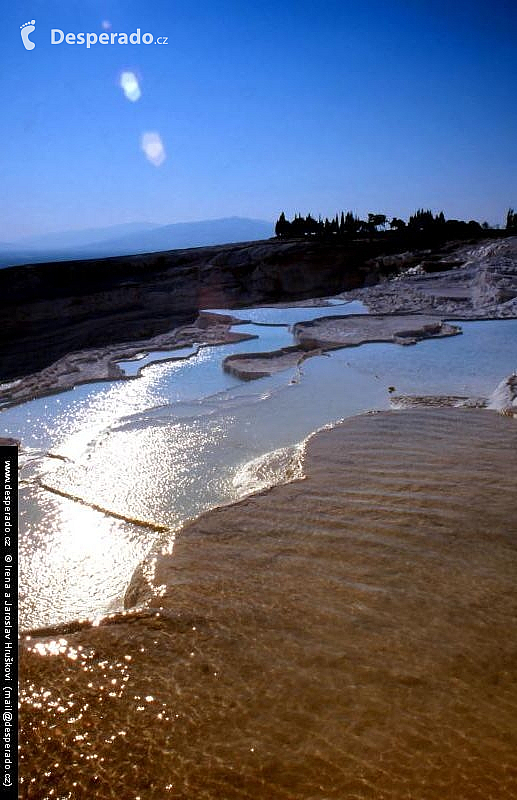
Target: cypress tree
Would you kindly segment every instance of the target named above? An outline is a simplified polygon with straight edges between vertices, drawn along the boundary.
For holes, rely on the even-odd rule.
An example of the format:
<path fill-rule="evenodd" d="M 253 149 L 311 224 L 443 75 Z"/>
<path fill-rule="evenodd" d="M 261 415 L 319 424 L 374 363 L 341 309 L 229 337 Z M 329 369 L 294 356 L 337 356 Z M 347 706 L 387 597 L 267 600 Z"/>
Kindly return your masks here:
<path fill-rule="evenodd" d="M 291 223 L 286 219 L 284 211 L 282 212 L 275 226 L 275 234 L 280 237 L 284 236 L 288 236 L 291 230 Z"/>

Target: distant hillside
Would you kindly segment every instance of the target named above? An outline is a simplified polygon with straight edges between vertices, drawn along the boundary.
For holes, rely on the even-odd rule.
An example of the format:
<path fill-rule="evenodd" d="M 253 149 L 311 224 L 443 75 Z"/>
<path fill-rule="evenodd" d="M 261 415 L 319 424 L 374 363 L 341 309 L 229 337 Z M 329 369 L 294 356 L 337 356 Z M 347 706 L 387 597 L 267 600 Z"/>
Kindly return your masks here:
<path fill-rule="evenodd" d="M 8 249 L 17 249 L 22 251 L 37 250 L 55 250 L 80 248 L 106 242 L 127 235 L 145 233 L 160 227 L 156 224 L 145 222 L 137 222 L 135 223 L 125 223 L 103 227 L 47 233 L 22 237 L 14 242 L 9 242 Z M 4 249 L 4 245 L 0 242 L 0 248 Z"/>
<path fill-rule="evenodd" d="M 236 217 L 156 226 L 151 223 L 137 223 L 80 231 L 69 231 L 25 238 L 5 245 L 0 244 L 0 267 L 22 264 L 63 260 L 97 258 L 233 243 L 267 239 L 274 235 L 273 224 L 267 221 Z"/>
<path fill-rule="evenodd" d="M 272 222 L 235 217 L 212 220 L 208 220 L 196 222 L 178 223 L 159 227 L 151 231 L 126 235 L 104 243 L 104 247 L 109 247 L 113 255 L 157 251 L 259 240 L 275 236 Z M 93 244 L 87 251 L 97 252 L 98 248 Z"/>

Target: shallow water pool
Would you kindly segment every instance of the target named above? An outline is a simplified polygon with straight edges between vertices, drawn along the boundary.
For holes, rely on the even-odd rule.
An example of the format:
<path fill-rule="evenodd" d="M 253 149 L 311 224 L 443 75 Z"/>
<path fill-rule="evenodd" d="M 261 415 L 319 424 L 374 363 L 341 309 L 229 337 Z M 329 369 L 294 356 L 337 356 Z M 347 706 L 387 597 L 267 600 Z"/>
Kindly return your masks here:
<path fill-rule="evenodd" d="M 389 408 L 390 386 L 399 393 L 488 395 L 503 378 L 517 368 L 517 320 L 460 323 L 464 334 L 450 338 L 424 341 L 414 346 L 374 344 L 340 350 L 305 361 L 300 367 L 246 384 L 222 370 L 222 360 L 229 353 L 274 350 L 293 342 L 287 327 L 250 324 L 234 328 L 258 337 L 238 344 L 202 348 L 190 358 L 146 365 L 137 379 L 97 383 L 0 412 L 4 433 L 21 438 L 24 446 L 21 475 L 20 590 L 22 627 L 38 627 L 80 616 L 94 616 L 119 607 L 132 571 L 152 546 L 174 547 L 174 534 L 185 522 L 209 508 L 235 500 L 256 489 L 299 474 L 300 443 L 314 430 L 364 411 Z M 307 308 L 287 309 L 283 319 L 306 319 Z M 169 529 L 161 533 L 154 528 L 161 525 Z M 327 307 L 316 312 L 327 316 Z"/>

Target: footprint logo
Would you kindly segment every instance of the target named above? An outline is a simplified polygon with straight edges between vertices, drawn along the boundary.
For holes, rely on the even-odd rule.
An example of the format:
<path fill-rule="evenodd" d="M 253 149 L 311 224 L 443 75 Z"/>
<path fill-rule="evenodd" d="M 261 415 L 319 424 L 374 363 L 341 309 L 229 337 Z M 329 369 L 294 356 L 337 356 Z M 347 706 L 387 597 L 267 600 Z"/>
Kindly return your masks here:
<path fill-rule="evenodd" d="M 29 39 L 30 35 L 35 29 L 35 20 L 24 23 L 21 27 L 21 37 L 26 50 L 30 50 L 34 49 L 36 45 Z"/>

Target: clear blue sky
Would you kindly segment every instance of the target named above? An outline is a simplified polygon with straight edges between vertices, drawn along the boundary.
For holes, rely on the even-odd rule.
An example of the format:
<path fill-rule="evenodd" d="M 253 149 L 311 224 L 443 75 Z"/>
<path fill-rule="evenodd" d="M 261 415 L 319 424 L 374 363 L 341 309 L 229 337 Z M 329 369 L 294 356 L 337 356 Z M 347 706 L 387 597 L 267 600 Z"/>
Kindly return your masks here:
<path fill-rule="evenodd" d="M 330 214 L 348 207 L 363 215 L 371 211 L 406 216 L 420 206 L 444 210 L 447 216 L 502 222 L 508 205 L 517 205 L 517 5 L 516 0 L 485 2 L 392 1 L 346 2 L 191 2 L 120 0 L 34 0 L 9 3 L 3 0 L 0 60 L 0 242 L 27 234 L 139 221 L 164 223 L 237 215 L 274 220 L 280 211 Z M 103 20 L 109 21 L 113 32 L 149 31 L 156 36 L 168 36 L 169 45 L 93 45 L 50 45 L 50 29 L 101 33 Z M 166 150 L 166 161 L 155 167 L 139 146 L 144 132 L 158 132 Z M 138 75 L 142 94 L 137 103 L 128 101 L 117 82 L 123 69 Z M 20 37 L 20 25 L 35 18 L 34 49 L 26 52 Z"/>

